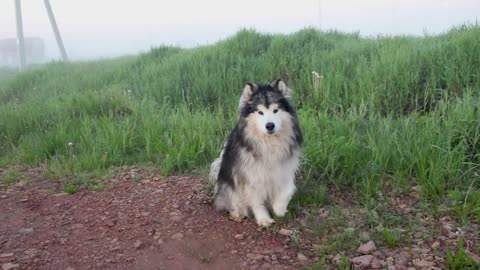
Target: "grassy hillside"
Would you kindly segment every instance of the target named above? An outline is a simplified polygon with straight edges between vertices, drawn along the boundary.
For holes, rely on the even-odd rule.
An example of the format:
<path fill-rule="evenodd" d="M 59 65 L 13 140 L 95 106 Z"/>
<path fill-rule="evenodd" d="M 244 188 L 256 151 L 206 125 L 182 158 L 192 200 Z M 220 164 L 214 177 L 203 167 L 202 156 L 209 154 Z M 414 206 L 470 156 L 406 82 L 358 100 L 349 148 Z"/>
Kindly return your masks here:
<path fill-rule="evenodd" d="M 364 38 L 357 35 L 306 29 L 291 35 L 271 35 L 245 30 L 228 39 L 212 45 L 189 49 L 159 47 L 139 56 L 94 62 L 72 63 L 52 63 L 3 82 L 0 87 L 0 166 L 47 163 L 54 178 L 73 179 L 74 184 L 88 184 L 89 180 L 79 176 L 80 172 L 101 170 L 113 165 L 136 164 L 153 164 L 166 174 L 205 171 L 221 149 L 222 144 L 234 122 L 239 95 L 245 82 L 265 82 L 287 75 L 295 95 L 305 139 L 305 155 L 297 201 L 302 204 L 322 203 L 326 185 L 358 191 L 357 197 L 368 206 L 387 182 L 399 190 L 419 183 L 426 197 L 439 202 L 449 190 L 478 190 L 480 167 L 480 26 L 474 25 L 459 27 L 439 36 L 413 37 L 404 36 Z"/>

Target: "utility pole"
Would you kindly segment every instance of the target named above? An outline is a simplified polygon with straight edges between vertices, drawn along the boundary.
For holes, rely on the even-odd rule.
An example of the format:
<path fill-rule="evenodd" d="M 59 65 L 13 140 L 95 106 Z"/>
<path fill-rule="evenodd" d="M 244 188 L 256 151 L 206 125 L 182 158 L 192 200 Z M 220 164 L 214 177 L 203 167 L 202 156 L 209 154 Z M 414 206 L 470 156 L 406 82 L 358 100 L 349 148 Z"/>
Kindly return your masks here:
<path fill-rule="evenodd" d="M 25 50 L 22 19 L 21 8 L 21 1 L 19 0 L 14 0 L 15 2 L 16 19 L 17 37 L 17 41 L 19 56 L 19 67 L 20 71 L 24 71 L 26 67 Z"/>
<path fill-rule="evenodd" d="M 52 29 L 54 33 L 62 58 L 64 61 L 68 61 L 68 58 L 62 41 L 59 30 L 58 29 L 53 13 L 49 0 L 44 0 L 46 10 L 48 14 Z M 21 0 L 16 0 L 19 1 Z"/>

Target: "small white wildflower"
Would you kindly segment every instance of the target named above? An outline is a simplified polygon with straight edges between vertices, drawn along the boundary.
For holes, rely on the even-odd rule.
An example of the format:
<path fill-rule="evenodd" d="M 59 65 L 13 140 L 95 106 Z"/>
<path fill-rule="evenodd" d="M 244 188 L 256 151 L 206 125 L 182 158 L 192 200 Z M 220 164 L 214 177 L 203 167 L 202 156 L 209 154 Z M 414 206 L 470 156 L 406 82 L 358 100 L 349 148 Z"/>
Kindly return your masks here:
<path fill-rule="evenodd" d="M 128 94 L 129 94 L 133 91 L 129 89 L 128 91 L 127 89 Z"/>
<path fill-rule="evenodd" d="M 68 144 L 69 147 L 73 146 L 73 144 L 74 143 L 70 142 Z"/>

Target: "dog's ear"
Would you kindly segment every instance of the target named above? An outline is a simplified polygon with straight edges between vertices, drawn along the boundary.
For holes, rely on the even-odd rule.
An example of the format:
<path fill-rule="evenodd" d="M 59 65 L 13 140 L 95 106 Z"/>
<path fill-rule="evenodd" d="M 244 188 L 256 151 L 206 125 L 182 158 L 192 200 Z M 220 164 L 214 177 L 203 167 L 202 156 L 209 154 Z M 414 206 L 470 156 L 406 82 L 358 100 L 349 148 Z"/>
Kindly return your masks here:
<path fill-rule="evenodd" d="M 244 99 L 249 100 L 253 94 L 254 92 L 258 90 L 258 86 L 256 84 L 252 83 L 246 83 L 242 94 L 242 98 L 246 98 Z"/>
<path fill-rule="evenodd" d="M 241 98 L 243 100 L 246 102 L 251 98 L 254 93 L 258 90 L 258 86 L 256 84 L 252 83 L 246 83 L 246 84 L 243 90 Z"/>
<path fill-rule="evenodd" d="M 280 79 L 277 79 L 270 84 L 271 87 L 279 91 L 287 98 L 291 98 L 292 91 L 287 85 L 284 80 Z"/>
<path fill-rule="evenodd" d="M 258 90 L 258 86 L 256 84 L 252 83 L 246 83 L 239 101 L 239 105 L 238 109 L 239 113 L 240 113 L 245 105 L 251 98 L 254 93 Z"/>

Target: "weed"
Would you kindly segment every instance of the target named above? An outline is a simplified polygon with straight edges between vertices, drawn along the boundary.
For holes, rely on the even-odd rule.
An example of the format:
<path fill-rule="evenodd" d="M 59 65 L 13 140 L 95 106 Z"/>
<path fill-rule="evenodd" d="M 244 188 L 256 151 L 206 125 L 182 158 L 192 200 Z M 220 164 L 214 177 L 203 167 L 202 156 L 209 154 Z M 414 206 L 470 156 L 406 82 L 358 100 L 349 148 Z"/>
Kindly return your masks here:
<path fill-rule="evenodd" d="M 211 262 L 212 258 L 213 257 L 209 254 L 200 254 L 199 257 L 201 262 L 203 263 L 207 263 Z"/>
<path fill-rule="evenodd" d="M 454 255 L 454 253 L 449 247 L 446 254 L 446 257 L 447 269 L 452 270 L 458 270 L 479 269 L 480 267 L 480 263 L 478 263 L 467 255 L 465 252 L 463 245 L 463 239 L 460 239 L 457 246 L 457 251 Z"/>
<path fill-rule="evenodd" d="M 5 172 L 1 173 L 0 174 L 0 184 L 5 184 L 7 185 L 16 183 L 22 180 L 23 178 L 18 168 L 16 167 L 10 167 L 12 168 L 8 168 Z"/>

